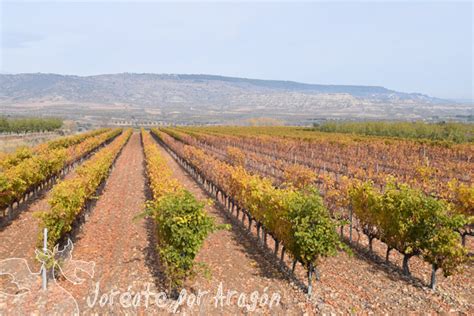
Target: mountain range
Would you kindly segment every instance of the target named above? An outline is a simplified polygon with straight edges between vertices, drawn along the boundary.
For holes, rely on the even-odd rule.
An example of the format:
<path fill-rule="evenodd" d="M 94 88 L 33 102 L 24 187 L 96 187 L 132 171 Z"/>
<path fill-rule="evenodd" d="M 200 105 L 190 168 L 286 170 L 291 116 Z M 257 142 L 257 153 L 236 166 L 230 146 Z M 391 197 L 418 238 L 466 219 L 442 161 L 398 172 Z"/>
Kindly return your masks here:
<path fill-rule="evenodd" d="M 43 115 L 59 115 L 72 118 L 97 117 L 113 119 L 137 118 L 168 121 L 172 120 L 195 121 L 224 121 L 257 117 L 272 117 L 289 121 L 328 118 L 390 118 L 411 119 L 472 114 L 472 106 L 457 103 L 432 97 L 418 93 L 399 92 L 378 86 L 334 85 L 309 84 L 289 81 L 263 80 L 207 75 L 163 74 L 139 74 L 129 73 L 82 76 L 35 73 L 33 74 L 0 74 L 0 104 L 3 114 L 22 115 L 32 113 Z"/>

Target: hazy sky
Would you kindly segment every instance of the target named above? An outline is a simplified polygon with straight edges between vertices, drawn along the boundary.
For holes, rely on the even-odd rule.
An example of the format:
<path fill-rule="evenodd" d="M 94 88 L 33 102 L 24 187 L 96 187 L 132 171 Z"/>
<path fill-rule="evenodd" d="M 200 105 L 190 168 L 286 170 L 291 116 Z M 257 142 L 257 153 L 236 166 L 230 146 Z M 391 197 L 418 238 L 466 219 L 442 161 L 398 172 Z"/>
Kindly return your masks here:
<path fill-rule="evenodd" d="M 266 79 L 279 79 L 326 84 L 378 85 L 405 92 L 420 92 L 439 97 L 464 99 L 473 97 L 473 5 L 469 2 L 404 2 L 386 3 L 364 2 L 240 3 L 236 2 L 228 3 L 101 2 L 6 2 L 1 0 L 1 58 L 0 71 L 4 73 L 39 72 L 83 75 L 126 72 L 181 73 L 202 73 Z"/>

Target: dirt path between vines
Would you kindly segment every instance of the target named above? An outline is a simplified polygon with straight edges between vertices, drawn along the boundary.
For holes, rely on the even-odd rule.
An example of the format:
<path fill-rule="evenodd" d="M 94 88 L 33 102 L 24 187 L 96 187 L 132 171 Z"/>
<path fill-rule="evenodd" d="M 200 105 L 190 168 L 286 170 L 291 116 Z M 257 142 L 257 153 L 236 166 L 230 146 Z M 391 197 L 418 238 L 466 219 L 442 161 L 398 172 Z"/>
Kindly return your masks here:
<path fill-rule="evenodd" d="M 93 278 L 78 270 L 77 275 L 85 280 L 80 284 L 73 284 L 62 277 L 56 282 L 50 280 L 48 297 L 52 305 L 62 305 L 73 306 L 76 302 L 81 314 L 103 313 L 110 314 L 169 314 L 169 306 L 176 307 L 176 301 L 160 301 L 162 307 L 155 304 L 156 296 L 148 295 L 149 299 L 145 304 L 145 293 L 159 293 L 164 290 L 162 279 L 156 255 L 153 224 L 147 219 L 134 219 L 143 211 L 146 195 L 143 149 L 140 142 L 140 134 L 134 133 L 120 155 L 95 206 L 88 215 L 74 241 L 73 259 L 95 263 Z M 264 300 L 270 298 L 273 293 L 280 293 L 281 303 L 271 309 L 257 306 L 257 311 L 275 314 L 301 314 L 307 311 L 312 312 L 312 307 L 301 291 L 292 286 L 261 254 L 244 232 L 234 228 L 228 231 L 219 231 L 212 234 L 206 241 L 197 259 L 200 263 L 206 263 L 211 275 L 201 275 L 186 284 L 186 292 L 191 293 L 206 293 L 201 298 L 201 304 L 188 308 L 182 305 L 177 311 L 181 313 L 198 314 L 246 313 L 246 308 L 238 306 L 237 298 L 235 294 L 227 300 L 227 291 L 232 290 L 246 295 L 242 305 L 253 305 L 249 295 L 256 290 L 259 294 L 256 298 Z M 8 235 L 8 243 L 12 248 L 8 250 L 2 245 L 3 256 L 7 256 L 13 253 L 18 256 L 20 249 L 25 249 L 27 239 L 34 246 L 37 236 L 36 226 L 30 211 L 21 214 L 9 229 L 14 235 Z M 191 177 L 187 175 L 165 151 L 161 149 L 176 177 L 189 190 L 199 198 L 207 198 L 206 194 Z M 218 223 L 229 223 L 220 211 L 214 207 L 206 208 Z M 223 288 L 222 307 L 214 307 L 214 298 L 221 283 Z M 33 203 L 35 209 L 43 209 L 47 204 L 47 196 Z M 121 300 L 125 297 L 137 298 L 140 293 L 140 301 Z M 130 306 L 138 302 L 138 308 Z M 5 233 L 2 243 L 7 240 Z"/>
<path fill-rule="evenodd" d="M 31 268 L 39 268 L 39 265 L 34 258 L 34 251 L 37 245 L 39 230 L 39 219 L 34 216 L 35 212 L 47 210 L 49 209 L 48 200 L 51 190 L 40 193 L 36 199 L 21 206 L 20 208 L 18 216 L 5 226 L 0 229 L 0 260 L 11 258 L 25 258 Z"/>
<path fill-rule="evenodd" d="M 102 193 L 75 241 L 73 255 L 76 259 L 95 263 L 94 277 L 86 280 L 83 284 L 73 285 L 63 280 L 61 283 L 77 300 L 81 313 L 89 314 L 94 312 L 105 313 L 132 312 L 145 311 L 144 307 L 135 309 L 119 303 L 119 296 L 114 300 L 108 300 L 106 305 L 100 306 L 99 300 L 95 301 L 96 288 L 100 296 L 111 291 L 127 292 L 130 288 L 130 292 L 139 292 L 145 290 L 146 286 L 150 284 L 150 291 L 156 292 L 155 279 L 151 266 L 149 254 L 153 251 L 153 247 L 148 241 L 147 219 L 133 219 L 143 211 L 145 199 L 144 157 L 139 134 L 134 133 L 118 158 Z"/>
<path fill-rule="evenodd" d="M 40 270 L 40 264 L 35 258 L 35 250 L 38 244 L 40 231 L 39 226 L 39 219 L 34 214 L 41 211 L 47 211 L 49 208 L 48 200 L 52 191 L 51 189 L 46 189 L 38 193 L 37 197 L 21 205 L 20 208 L 15 210 L 16 216 L 11 222 L 7 223 L 2 227 L 0 227 L 0 261 L 9 258 L 22 258 L 26 260 L 30 269 L 34 272 Z M 11 284 L 5 284 L 6 280 L 5 276 L 0 276 L 0 292 L 3 288 L 4 293 L 11 293 L 11 290 L 16 290 L 16 287 Z M 71 178 L 75 174 L 74 169 L 64 176 L 63 180 L 58 180 L 58 182 Z"/>
<path fill-rule="evenodd" d="M 20 205 L 19 209 L 15 209 L 15 218 L 9 222 L 0 227 L 0 260 L 8 258 L 22 258 L 26 259 L 31 269 L 39 269 L 40 265 L 35 258 L 35 249 L 38 245 L 39 233 L 39 218 L 35 216 L 35 213 L 49 210 L 48 200 L 55 185 L 60 182 L 69 179 L 75 175 L 75 170 L 89 159 L 98 151 L 103 149 L 102 145 L 82 161 L 77 163 L 73 168 L 54 184 L 52 188 L 45 188 L 38 193 L 36 197 Z"/>
<path fill-rule="evenodd" d="M 446 278 L 442 275 L 442 271 L 438 271 L 437 276 L 438 280 L 436 291 L 429 289 L 431 273 L 431 267 L 419 257 L 413 257 L 409 264 L 413 278 L 408 278 L 402 275 L 401 271 L 403 256 L 395 251 L 391 251 L 389 264 L 385 262 L 386 245 L 376 240 L 373 245 L 374 254 L 369 254 L 367 238 L 363 236 L 359 239 L 357 233 L 354 229 L 353 257 L 341 252 L 335 257 L 324 258 L 318 266 L 322 278 L 315 282 L 313 300 L 319 311 L 324 314 L 339 313 L 361 313 L 390 314 L 399 313 L 403 314 L 418 313 L 456 313 L 474 315 L 474 261 L 464 265 L 459 273 Z M 222 160 L 225 155 L 203 144 L 201 148 L 216 158 Z M 299 264 L 296 269 L 296 274 L 301 281 L 306 277 L 304 269 Z M 474 238 L 467 238 L 466 245 L 469 252 L 474 251 Z M 254 172 L 263 176 L 272 178 L 270 174 L 255 168 L 249 168 Z M 349 240 L 349 228 L 346 224 L 344 232 L 346 239 Z M 290 265 L 291 261 L 287 259 L 286 264 Z M 244 150 L 245 154 L 251 153 Z"/>
<path fill-rule="evenodd" d="M 353 258 L 344 254 L 324 260 L 320 267 L 322 279 L 316 283 L 312 303 L 308 302 L 304 294 L 284 277 L 261 252 L 243 230 L 233 226 L 231 230 L 215 232 L 207 238 L 197 258 L 198 262 L 206 264 L 210 272 L 208 276 L 201 275 L 186 283 L 186 293 L 209 292 L 203 296 L 200 304 L 191 308 L 181 307 L 178 311 L 190 314 L 246 314 L 246 309 L 238 306 L 238 294 L 246 294 L 246 304 L 250 304 L 250 294 L 258 290 L 259 300 L 265 292 L 270 296 L 275 292 L 281 295 L 281 305 L 271 308 L 257 306 L 257 313 L 291 315 L 314 314 L 316 305 L 319 311 L 326 313 L 337 312 L 352 313 L 369 312 L 396 313 L 441 311 L 448 312 L 458 310 L 472 315 L 472 289 L 473 269 L 470 265 L 464 273 L 446 280 L 440 279 L 439 290 L 437 294 L 425 288 L 421 288 L 397 277 L 394 268 L 374 263 L 356 254 Z M 138 308 L 127 307 L 131 302 L 123 299 L 130 293 L 134 299 L 147 288 L 154 294 L 163 290 L 163 284 L 156 255 L 153 224 L 147 219 L 133 219 L 142 212 L 146 197 L 144 157 L 139 134 L 135 132 L 119 156 L 102 193 L 75 240 L 73 255 L 74 259 L 96 263 L 93 279 L 81 272 L 77 274 L 85 279 L 85 283 L 74 285 L 62 279 L 58 283 L 70 292 L 77 302 L 81 313 L 120 314 L 168 314 L 167 309 L 155 306 L 153 296 L 147 309 L 143 293 Z M 48 193 L 43 193 L 37 199 L 22 206 L 23 210 L 11 224 L 0 229 L 0 260 L 11 257 L 24 257 L 32 267 L 38 267 L 33 256 L 38 234 L 38 220 L 32 215 L 36 211 L 47 209 Z M 173 159 L 161 146 L 161 151 L 176 178 L 199 199 L 209 198 L 204 191 Z M 207 206 L 207 211 L 219 223 L 230 223 L 222 211 L 213 206 Z M 55 302 L 65 304 L 66 295 L 51 282 L 51 296 Z M 224 306 L 216 308 L 214 299 L 221 283 L 224 291 Z M 384 248 L 376 242 L 374 247 L 377 253 L 382 257 Z M 91 308 L 88 303 L 94 302 L 97 284 L 100 294 Z M 6 303 L 0 299 L 0 315 Z M 415 271 L 419 261 L 414 260 L 411 264 Z M 228 301 L 228 291 L 236 291 Z M 65 177 L 71 177 L 75 172 L 71 172 Z"/>
<path fill-rule="evenodd" d="M 22 271 L 28 274 L 28 267 L 32 273 L 40 271 L 41 266 L 35 258 L 35 249 L 37 245 L 39 232 L 39 219 L 33 215 L 36 212 L 46 210 L 49 208 L 48 200 L 51 190 L 40 192 L 36 199 L 27 202 L 14 211 L 19 213 L 11 222 L 0 228 L 0 263 L 0 293 L 10 295 L 16 295 L 20 290 L 18 286 L 13 283 L 13 277 L 5 274 L 1 271 L 8 271 L 15 266 L 18 267 L 18 271 Z M 9 296 L 0 295 L 0 315 L 11 308 L 10 303 L 12 302 Z M 3 261 L 7 262 L 11 258 L 20 258 L 26 260 L 26 266 L 20 267 L 16 262 L 12 264 L 4 264 Z"/>
<path fill-rule="evenodd" d="M 210 271 L 210 276 L 198 276 L 195 280 L 188 282 L 187 286 L 196 292 L 200 291 L 208 291 L 212 294 L 203 298 L 204 303 L 200 305 L 199 312 L 203 314 L 209 313 L 213 314 L 220 313 L 228 314 L 245 313 L 247 309 L 238 306 L 238 297 L 241 293 L 246 294 L 247 304 L 251 305 L 250 294 L 257 290 L 260 298 L 264 304 L 263 293 L 267 293 L 271 298 L 274 293 L 281 295 L 281 302 L 279 306 L 257 305 L 256 312 L 284 315 L 291 314 L 291 315 L 307 313 L 311 314 L 315 311 L 313 306 L 302 292 L 288 281 L 261 252 L 256 246 L 254 241 L 248 237 L 246 232 L 238 227 L 232 226 L 231 230 L 223 230 L 215 232 L 207 238 L 197 257 L 197 262 L 204 263 Z M 178 164 L 161 146 L 160 151 L 166 159 L 169 167 L 172 169 L 174 177 L 199 199 L 209 199 L 208 195 L 187 172 L 182 169 Z M 222 211 L 214 206 L 209 206 L 205 208 L 218 224 L 231 224 Z M 226 299 L 228 291 L 235 291 L 239 294 L 233 296 L 221 306 L 219 300 L 216 308 L 214 299 L 221 283 Z M 191 310 L 196 312 L 197 308 Z"/>
<path fill-rule="evenodd" d="M 40 270 L 41 266 L 35 257 L 35 249 L 38 247 L 40 230 L 40 219 L 34 215 L 41 211 L 46 211 L 50 208 L 48 201 L 53 190 L 46 188 L 38 193 L 37 197 L 20 205 L 19 209 L 15 210 L 15 218 L 11 221 L 0 228 L 0 262 L 6 259 L 14 258 L 18 258 L 26 260 L 26 266 L 21 266 L 23 262 L 17 267 L 16 271 L 23 275 L 29 267 L 31 273 L 36 273 Z M 22 292 L 17 285 L 11 282 L 13 277 L 1 274 L 3 269 L 7 270 L 5 266 L 0 267 L 0 293 L 10 295 L 15 295 Z M 0 294 L 0 316 L 4 310 L 12 308 L 11 304 L 14 300 L 12 296 L 8 297 Z M 75 169 L 80 166 L 90 158 L 90 157 L 77 165 L 56 183 L 72 178 L 76 174 Z M 36 307 L 32 305 L 25 307 L 31 310 L 31 314 L 36 312 Z M 53 296 L 57 294 L 56 288 L 50 288 L 50 294 Z M 31 301 L 26 300 L 25 303 L 30 305 Z M 15 261 L 14 266 L 18 265 L 19 261 Z M 13 307 L 19 305 L 17 302 Z M 34 291 L 32 287 L 29 291 Z M 104 149 L 100 147 L 98 150 Z"/>

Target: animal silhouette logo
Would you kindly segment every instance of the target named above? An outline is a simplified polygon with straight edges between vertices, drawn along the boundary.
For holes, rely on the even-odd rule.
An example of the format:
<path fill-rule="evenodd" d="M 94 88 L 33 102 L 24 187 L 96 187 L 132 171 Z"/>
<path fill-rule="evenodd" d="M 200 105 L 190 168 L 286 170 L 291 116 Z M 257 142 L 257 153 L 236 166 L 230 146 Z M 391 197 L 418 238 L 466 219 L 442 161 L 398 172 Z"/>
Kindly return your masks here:
<path fill-rule="evenodd" d="M 32 271 L 26 259 L 22 258 L 11 258 L 0 260 L 0 275 L 4 282 L 0 282 L 0 315 L 4 312 L 8 314 L 20 314 L 79 315 L 80 311 L 77 302 L 70 292 L 59 285 L 58 278 L 61 277 L 74 285 L 83 283 L 85 280 L 78 275 L 79 270 L 84 273 L 92 279 L 94 275 L 95 263 L 78 260 L 74 260 L 72 255 L 74 247 L 70 239 L 61 250 L 57 244 L 52 251 L 49 250 L 45 251 L 35 250 L 36 259 L 41 263 L 41 267 L 38 272 Z M 42 287 L 42 274 L 43 270 L 47 271 L 49 284 L 45 291 Z"/>

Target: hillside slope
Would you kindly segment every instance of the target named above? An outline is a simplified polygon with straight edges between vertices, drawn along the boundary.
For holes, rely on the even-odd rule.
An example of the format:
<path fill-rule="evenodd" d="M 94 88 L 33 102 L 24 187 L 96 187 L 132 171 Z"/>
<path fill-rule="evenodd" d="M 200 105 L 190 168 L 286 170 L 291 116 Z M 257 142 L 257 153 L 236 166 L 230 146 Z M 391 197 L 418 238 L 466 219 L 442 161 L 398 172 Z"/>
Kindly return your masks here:
<path fill-rule="evenodd" d="M 322 85 L 283 81 L 249 79 L 207 75 L 133 74 L 129 73 L 88 76 L 78 76 L 36 73 L 38 74 L 0 74 L 0 104 L 7 113 L 22 114 L 26 107 L 37 110 L 41 114 L 55 114 L 69 117 L 89 115 L 100 115 L 96 110 L 109 111 L 106 117 L 140 117 L 147 111 L 145 117 L 150 119 L 165 118 L 182 119 L 197 118 L 230 119 L 260 116 L 267 116 L 279 118 L 293 117 L 318 118 L 324 117 L 337 118 L 341 117 L 382 118 L 416 118 L 434 116 L 469 115 L 469 108 L 417 93 L 404 93 L 377 86 Z"/>

